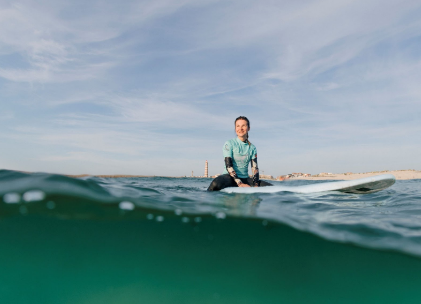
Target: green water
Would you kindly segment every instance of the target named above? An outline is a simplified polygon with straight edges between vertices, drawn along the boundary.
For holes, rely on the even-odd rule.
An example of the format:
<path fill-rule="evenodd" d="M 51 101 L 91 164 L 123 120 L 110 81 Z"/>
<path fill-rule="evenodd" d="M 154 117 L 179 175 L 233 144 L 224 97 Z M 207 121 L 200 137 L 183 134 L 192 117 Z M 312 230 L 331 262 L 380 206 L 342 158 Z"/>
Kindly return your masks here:
<path fill-rule="evenodd" d="M 336 193 L 300 194 L 285 192 L 252 195 L 206 192 L 210 179 L 134 178 L 108 179 L 92 177 L 77 179 L 44 173 L 28 174 L 0 169 L 0 303 L 23 304 L 90 304 L 245 303 L 333 303 L 417 303 L 421 301 L 421 196 L 419 180 L 399 181 L 391 187 L 377 193 L 362 195 Z M 296 181 L 287 185 L 297 186 L 310 182 Z"/>
<path fill-rule="evenodd" d="M 2 303 L 78 303 L 82 304 L 119 303 L 332 303 L 416 303 L 421 300 L 421 259 L 397 253 L 373 250 L 327 241 L 308 233 L 298 231 L 285 225 L 270 223 L 264 227 L 261 220 L 229 218 L 221 220 L 205 215 L 200 223 L 181 223 L 178 216 L 160 212 L 166 217 L 163 222 L 136 219 L 130 220 L 81 220 L 32 215 L 8 217 L 0 221 L 0 292 Z"/>

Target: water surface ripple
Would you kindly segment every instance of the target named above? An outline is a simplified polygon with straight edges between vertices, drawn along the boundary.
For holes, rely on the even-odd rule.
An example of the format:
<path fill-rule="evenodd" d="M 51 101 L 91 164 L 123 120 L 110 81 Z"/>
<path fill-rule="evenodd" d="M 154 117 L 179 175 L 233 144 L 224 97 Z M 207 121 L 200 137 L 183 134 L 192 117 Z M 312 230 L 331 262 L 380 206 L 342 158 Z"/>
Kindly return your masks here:
<path fill-rule="evenodd" d="M 121 220 L 138 217 L 144 219 L 145 215 L 155 214 L 162 212 L 180 216 L 180 221 L 192 221 L 200 216 L 209 216 L 227 220 L 231 218 L 258 219 L 264 223 L 281 223 L 335 242 L 350 243 L 375 249 L 386 249 L 421 257 L 421 180 L 398 180 L 392 187 L 376 193 L 360 195 L 331 192 L 312 194 L 300 194 L 284 192 L 261 194 L 233 194 L 205 191 L 212 179 L 150 177 L 128 178 L 109 178 L 87 177 L 77 179 L 64 176 L 41 173 L 29 174 L 5 170 L 0 170 L 0 217 L 23 216 L 35 214 L 64 218 L 95 219 L 112 219 Z M 286 184 L 290 186 L 317 183 L 321 181 L 292 181 L 285 182 L 274 182 L 274 184 Z"/>

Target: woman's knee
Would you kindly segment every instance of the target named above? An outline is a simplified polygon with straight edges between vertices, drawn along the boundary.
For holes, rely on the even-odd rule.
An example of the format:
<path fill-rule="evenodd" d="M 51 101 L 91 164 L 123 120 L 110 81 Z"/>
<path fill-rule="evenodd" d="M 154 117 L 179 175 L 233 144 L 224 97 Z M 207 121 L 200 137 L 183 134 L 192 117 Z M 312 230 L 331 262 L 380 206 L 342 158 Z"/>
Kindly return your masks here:
<path fill-rule="evenodd" d="M 260 183 L 260 187 L 268 186 L 272 186 L 274 185 L 268 182 L 264 181 L 261 180 Z"/>
<path fill-rule="evenodd" d="M 218 189 L 218 184 L 215 178 L 211 183 L 207 190 L 208 191 L 217 191 L 221 189 Z"/>
<path fill-rule="evenodd" d="M 228 187 L 231 187 L 236 185 L 228 174 L 224 174 L 219 176 L 213 180 L 207 190 L 210 191 L 218 191 Z"/>

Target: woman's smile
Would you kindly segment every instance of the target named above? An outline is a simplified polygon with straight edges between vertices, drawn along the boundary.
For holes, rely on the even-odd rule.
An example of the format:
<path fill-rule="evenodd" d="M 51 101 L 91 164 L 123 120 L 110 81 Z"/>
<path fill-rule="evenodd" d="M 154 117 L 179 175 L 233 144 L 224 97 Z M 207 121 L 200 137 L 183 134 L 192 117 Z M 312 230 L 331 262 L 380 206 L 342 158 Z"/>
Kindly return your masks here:
<path fill-rule="evenodd" d="M 237 136 L 242 138 L 246 135 L 249 130 L 249 127 L 246 121 L 244 120 L 238 120 L 236 124 L 236 132 Z"/>

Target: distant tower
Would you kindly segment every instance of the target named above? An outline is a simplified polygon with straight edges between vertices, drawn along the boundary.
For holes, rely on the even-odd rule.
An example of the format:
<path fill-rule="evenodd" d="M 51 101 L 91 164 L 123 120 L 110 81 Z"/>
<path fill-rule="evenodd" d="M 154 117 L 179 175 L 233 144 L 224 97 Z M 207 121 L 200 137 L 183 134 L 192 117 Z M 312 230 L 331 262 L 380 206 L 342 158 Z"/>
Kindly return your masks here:
<path fill-rule="evenodd" d="M 193 176 L 193 170 L 191 176 L 192 178 Z"/>
<path fill-rule="evenodd" d="M 208 177 L 208 162 L 206 159 L 205 166 L 205 170 L 204 177 Z"/>

